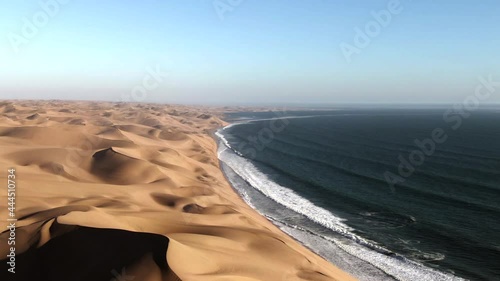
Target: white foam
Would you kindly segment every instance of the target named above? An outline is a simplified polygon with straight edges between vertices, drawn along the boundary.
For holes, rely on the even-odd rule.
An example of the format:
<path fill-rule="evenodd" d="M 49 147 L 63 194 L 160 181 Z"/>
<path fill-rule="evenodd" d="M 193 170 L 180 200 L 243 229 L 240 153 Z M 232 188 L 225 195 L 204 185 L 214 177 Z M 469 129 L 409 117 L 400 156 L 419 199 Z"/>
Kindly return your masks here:
<path fill-rule="evenodd" d="M 335 239 L 324 237 L 326 239 L 334 243 L 348 253 L 375 266 L 398 280 L 404 281 L 419 280 L 440 281 L 461 280 L 465 280 L 465 279 L 441 272 L 400 256 L 397 258 L 385 255 L 367 248 L 352 244 L 348 244 Z"/>
<path fill-rule="evenodd" d="M 219 159 L 227 165 L 239 176 L 264 195 L 287 208 L 305 216 L 311 220 L 348 238 L 347 242 L 342 240 L 320 235 L 319 236 L 340 248 L 351 255 L 359 259 L 369 263 L 397 279 L 402 281 L 425 280 L 433 281 L 466 280 L 455 276 L 441 272 L 405 258 L 401 256 L 389 256 L 374 250 L 373 249 L 389 252 L 388 250 L 377 246 L 351 232 L 353 229 L 348 226 L 344 223 L 345 220 L 336 216 L 327 210 L 315 205 L 307 199 L 302 197 L 289 188 L 280 185 L 272 180 L 265 174 L 260 171 L 252 162 L 245 158 L 237 151 L 233 150 L 224 135 L 220 131 L 216 133 L 224 145 L 219 145 L 218 155 Z M 248 194 L 244 193 L 242 197 L 247 203 L 251 204 Z M 237 125 L 236 123 L 229 126 Z"/>
<path fill-rule="evenodd" d="M 250 161 L 243 157 L 234 153 L 232 149 L 230 150 L 220 147 L 218 154 L 219 159 L 229 166 L 235 173 L 246 181 L 252 186 L 269 198 L 286 207 L 296 212 L 305 216 L 311 220 L 321 225 L 345 236 L 357 242 L 374 248 L 378 248 L 383 251 L 389 251 L 371 243 L 364 239 L 352 233 L 350 227 L 343 223 L 343 219 L 339 218 L 329 211 L 315 205 L 307 199 L 302 197 L 290 189 L 280 185 L 270 179 L 263 173 L 258 170 Z M 216 134 L 221 137 L 224 144 L 229 143 L 221 133 Z"/>

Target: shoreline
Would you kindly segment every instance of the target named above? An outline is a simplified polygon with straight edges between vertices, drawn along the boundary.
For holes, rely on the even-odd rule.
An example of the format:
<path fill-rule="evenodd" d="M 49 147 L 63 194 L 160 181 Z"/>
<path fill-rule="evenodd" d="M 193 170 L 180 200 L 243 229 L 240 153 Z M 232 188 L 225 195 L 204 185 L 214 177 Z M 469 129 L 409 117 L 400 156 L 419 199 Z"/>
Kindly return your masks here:
<path fill-rule="evenodd" d="M 352 275 L 363 280 L 381 280 L 381 278 L 395 280 L 414 280 L 411 278 L 424 277 L 428 280 L 464 280 L 459 277 L 453 275 L 449 275 L 444 271 L 433 268 L 412 260 L 402 255 L 383 249 L 385 251 L 377 251 L 378 246 L 374 249 L 363 244 L 355 245 L 347 245 L 343 246 L 342 238 L 327 237 L 316 233 L 312 230 L 302 227 L 300 223 L 288 226 L 275 217 L 263 206 L 255 206 L 252 200 L 271 200 L 276 204 L 280 205 L 280 203 L 263 191 L 261 196 L 257 194 L 261 192 L 259 187 L 254 186 L 255 182 L 247 182 L 246 177 L 256 178 L 260 176 L 249 171 L 250 174 L 241 175 L 239 170 L 233 165 L 242 165 L 246 167 L 244 171 L 248 171 L 251 164 L 236 164 L 239 160 L 232 160 L 228 162 L 229 156 L 223 156 L 226 160 L 224 161 L 219 155 L 219 161 L 225 177 L 229 182 L 234 190 L 241 196 L 243 200 L 255 210 L 283 232 L 302 245 L 329 262 Z M 342 259 L 338 262 L 333 262 L 339 259 L 339 253 L 335 253 L 334 256 L 327 254 L 324 248 L 326 245 L 348 254 L 352 258 L 354 263 L 361 263 L 360 266 L 364 268 L 363 273 L 346 265 Z M 237 152 L 233 152 L 222 135 L 216 137 L 219 146 L 225 146 L 226 150 L 230 150 L 229 154 L 234 154 L 234 157 L 245 159 L 240 161 L 251 161 Z M 379 279 L 364 275 L 367 272 L 372 272 L 379 269 L 385 277 L 379 277 Z M 243 123 L 255 121 L 264 121 L 268 119 L 255 119 L 242 122 L 235 122 L 228 125 L 233 126 Z M 315 245 L 312 241 L 317 239 L 313 237 L 308 237 L 306 232 L 324 241 Z M 234 187 L 235 181 L 245 181 L 246 185 L 238 184 L 239 188 Z M 287 210 L 295 212 L 292 207 L 281 206 Z M 229 168 L 234 175 L 230 176 L 226 170 Z M 260 190 L 252 194 L 248 193 L 252 190 Z M 412 274 L 404 273 L 408 271 L 417 271 Z M 218 131 L 220 131 L 229 126 L 225 126 Z M 387 260 L 381 263 L 377 260 Z M 277 190 L 283 187 L 276 187 Z M 388 257 L 387 253 L 392 253 Z M 304 116 L 305 119 L 310 116 Z M 350 240 L 353 238 L 346 237 Z"/>
<path fill-rule="evenodd" d="M 313 245 L 307 245 L 307 240 L 301 240 L 290 232 L 292 229 L 296 229 L 296 226 L 287 226 L 277 220 L 273 219 L 246 200 L 242 195 L 238 189 L 233 186 L 233 183 L 223 167 L 223 165 L 226 165 L 228 169 L 232 170 L 224 161 L 219 158 L 219 165 L 224 177 L 234 192 L 241 198 L 242 202 L 255 211 L 260 216 L 277 228 L 280 232 L 289 237 L 313 254 L 318 256 L 326 262 L 338 268 L 338 264 L 336 264 L 323 255 L 319 253 L 317 247 L 315 250 Z M 380 270 L 383 280 L 399 280 L 388 273 L 368 262 L 358 258 L 358 257 L 353 256 L 351 257 L 360 261 L 368 263 L 366 272 L 372 272 Z M 344 262 L 345 255 L 350 255 L 350 253 L 338 246 L 332 241 L 329 242 L 334 244 L 329 247 L 334 247 L 336 252 L 337 251 L 343 252 L 344 256 L 340 255 L 340 260 L 337 256 L 337 262 Z M 219 128 L 216 132 L 228 127 L 233 126 L 247 122 L 258 121 L 264 121 L 257 118 L 257 120 L 247 120 L 244 122 L 229 123 L 225 126 Z M 224 141 L 222 137 L 218 137 L 214 132 L 213 137 L 216 142 L 218 147 L 222 146 Z M 353 275 L 356 277 L 362 277 L 363 280 L 379 280 L 380 276 L 375 278 L 365 276 L 362 272 L 359 276 Z M 326 238 L 302 228 L 300 231 L 309 232 L 309 234 L 319 237 L 321 240 Z M 340 267 L 340 269 L 347 273 L 352 275 L 355 272 L 350 271 L 345 268 Z M 243 179 L 249 186 L 253 186 L 250 183 Z M 288 232 L 283 228 L 285 227 L 290 228 Z M 304 116 L 304 118 L 308 118 L 312 116 Z M 289 117 L 291 118 L 302 118 L 300 117 Z M 287 117 L 281 117 L 284 118 L 289 118 Z"/>
<path fill-rule="evenodd" d="M 254 207 L 245 200 L 237 189 L 233 185 L 230 179 L 222 167 L 225 163 L 218 157 L 219 168 L 227 183 L 233 192 L 240 199 L 241 203 L 249 207 L 253 211 L 260 217 L 273 226 L 275 230 L 282 234 L 291 239 L 303 247 L 313 255 L 319 258 L 330 265 L 338 269 L 338 266 L 333 263 L 329 261 L 318 253 L 312 248 L 304 242 L 295 237 L 289 233 L 288 233 L 277 224 L 278 222 L 273 222 L 273 219 L 260 212 L 257 208 Z M 245 122 L 227 122 L 220 117 L 225 123 L 225 125 L 215 129 L 211 130 L 210 136 L 216 144 L 217 148 L 217 155 L 219 150 L 222 140 L 221 138 L 217 136 L 217 132 L 226 128 L 240 124 Z M 343 270 L 346 274 L 352 274 L 348 272 Z M 261 121 L 259 120 L 248 120 L 251 121 Z M 392 278 L 389 274 L 387 278 Z M 304 116 L 304 118 L 311 117 L 309 116 Z M 287 118 L 286 116 L 281 118 Z M 289 118 L 295 118 L 294 116 Z"/>

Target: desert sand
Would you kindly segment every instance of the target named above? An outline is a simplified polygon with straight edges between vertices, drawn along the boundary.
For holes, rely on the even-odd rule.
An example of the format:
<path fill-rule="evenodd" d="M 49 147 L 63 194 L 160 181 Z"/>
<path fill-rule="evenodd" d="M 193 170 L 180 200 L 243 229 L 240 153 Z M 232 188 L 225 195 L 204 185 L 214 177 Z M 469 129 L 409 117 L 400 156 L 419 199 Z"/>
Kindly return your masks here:
<path fill-rule="evenodd" d="M 299 244 L 245 204 L 226 181 L 220 169 L 216 153 L 216 143 L 211 136 L 213 130 L 226 124 L 213 109 L 152 104 L 136 104 L 100 102 L 29 101 L 6 101 L 0 103 L 0 180 L 3 190 L 0 197 L 0 216 L 2 220 L 0 239 L 1 280 L 114 280 L 121 281 L 186 280 L 273 280 L 354 280 L 353 278 Z M 5 259 L 9 252 L 7 222 L 7 172 L 9 168 L 16 168 L 16 274 L 8 273 Z"/>

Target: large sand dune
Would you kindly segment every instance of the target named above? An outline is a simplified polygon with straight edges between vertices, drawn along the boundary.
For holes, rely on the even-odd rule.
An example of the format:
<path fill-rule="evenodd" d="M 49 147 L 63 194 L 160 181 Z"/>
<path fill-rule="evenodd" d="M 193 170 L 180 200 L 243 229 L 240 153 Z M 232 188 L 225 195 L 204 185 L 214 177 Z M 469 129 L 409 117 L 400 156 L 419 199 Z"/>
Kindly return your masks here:
<path fill-rule="evenodd" d="M 1 280 L 125 280 L 129 281 L 168 280 L 322 280 L 353 280 L 349 276 L 311 252 L 284 234 L 246 205 L 229 186 L 219 169 L 216 154 L 216 144 L 209 134 L 212 130 L 225 124 L 208 108 L 139 104 L 47 101 L 0 102 L 0 167 L 1 183 L 6 186 L 7 168 L 15 168 L 17 176 L 16 274 L 7 273 L 6 260 L 0 261 Z M 0 258 L 5 258 L 8 253 L 8 230 L 0 233 Z M 7 207 L 6 191 L 0 198 L 2 229 L 6 229 Z"/>

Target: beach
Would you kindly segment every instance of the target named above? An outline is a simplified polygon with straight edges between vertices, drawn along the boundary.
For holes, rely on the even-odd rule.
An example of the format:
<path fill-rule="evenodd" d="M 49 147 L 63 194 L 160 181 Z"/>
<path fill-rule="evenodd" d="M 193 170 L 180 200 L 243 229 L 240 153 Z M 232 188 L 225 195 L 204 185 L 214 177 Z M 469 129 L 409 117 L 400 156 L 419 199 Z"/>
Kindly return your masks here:
<path fill-rule="evenodd" d="M 227 125 L 221 118 L 219 108 L 172 105 L 74 101 L 5 101 L 0 104 L 0 177 L 4 186 L 12 178 L 15 209 L 8 210 L 11 195 L 2 191 L 0 214 L 4 231 L 0 234 L 1 275 L 9 280 L 279 280 L 355 280 L 351 276 L 320 257 L 287 235 L 245 203 L 224 178 L 217 156 L 217 144 L 212 135 L 217 129 Z M 10 258 L 5 259 L 12 251 L 14 245 L 15 273 L 8 272 Z M 15 245 L 8 244 L 13 233 L 7 227 L 15 222 Z"/>

